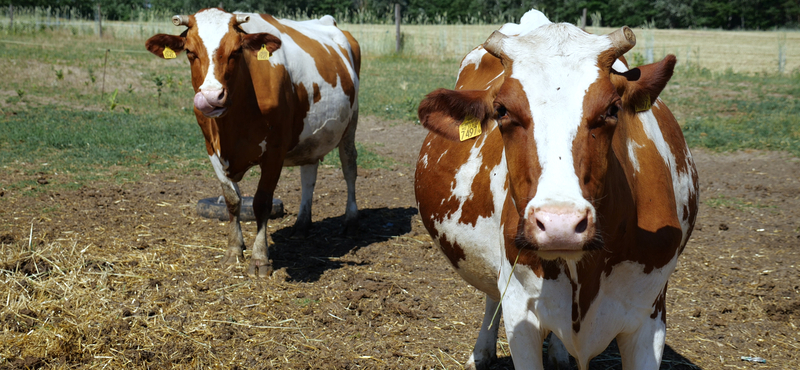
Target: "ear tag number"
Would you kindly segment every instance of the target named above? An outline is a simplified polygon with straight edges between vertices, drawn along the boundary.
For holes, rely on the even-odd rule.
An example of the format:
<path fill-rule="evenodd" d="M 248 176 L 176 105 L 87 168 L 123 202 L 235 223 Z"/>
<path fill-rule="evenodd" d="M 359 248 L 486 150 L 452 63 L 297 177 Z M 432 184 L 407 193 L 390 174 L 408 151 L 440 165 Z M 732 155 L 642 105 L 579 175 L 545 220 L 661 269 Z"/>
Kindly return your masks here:
<path fill-rule="evenodd" d="M 257 54 L 257 60 L 262 61 L 268 61 L 270 56 L 270 52 L 266 49 L 266 45 L 262 45 L 261 49 L 260 50 Z"/>
<path fill-rule="evenodd" d="M 460 141 L 464 141 L 478 136 L 482 133 L 481 128 L 481 122 L 476 118 L 470 115 L 467 115 L 464 120 L 459 126 L 459 131 Z"/>
<path fill-rule="evenodd" d="M 176 53 L 172 49 L 167 46 L 164 46 L 163 55 L 164 58 L 167 59 L 173 59 L 177 57 Z"/>
<path fill-rule="evenodd" d="M 649 94 L 647 94 L 640 103 L 636 105 L 635 109 L 637 113 L 646 111 L 651 109 L 651 102 Z"/>

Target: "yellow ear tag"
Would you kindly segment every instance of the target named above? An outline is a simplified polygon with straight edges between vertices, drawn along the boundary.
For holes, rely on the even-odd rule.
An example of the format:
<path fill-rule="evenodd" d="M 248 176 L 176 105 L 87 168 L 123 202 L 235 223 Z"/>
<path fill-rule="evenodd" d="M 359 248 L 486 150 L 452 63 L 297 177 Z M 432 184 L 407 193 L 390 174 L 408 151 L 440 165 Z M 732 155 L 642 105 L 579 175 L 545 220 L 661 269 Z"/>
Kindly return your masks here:
<path fill-rule="evenodd" d="M 167 46 L 164 46 L 163 55 L 164 58 L 167 59 L 173 59 L 177 57 L 176 53 L 172 49 Z"/>
<path fill-rule="evenodd" d="M 647 94 L 641 102 L 641 103 L 636 105 L 635 109 L 637 113 L 649 110 L 652 108 L 649 94 Z"/>
<path fill-rule="evenodd" d="M 257 60 L 262 61 L 268 61 L 270 56 L 270 52 L 266 49 L 266 45 L 262 45 L 261 49 L 257 54 Z"/>
<path fill-rule="evenodd" d="M 481 122 L 476 118 L 468 114 L 463 121 L 459 126 L 459 131 L 460 141 L 464 141 L 478 136 L 482 133 L 481 128 Z"/>

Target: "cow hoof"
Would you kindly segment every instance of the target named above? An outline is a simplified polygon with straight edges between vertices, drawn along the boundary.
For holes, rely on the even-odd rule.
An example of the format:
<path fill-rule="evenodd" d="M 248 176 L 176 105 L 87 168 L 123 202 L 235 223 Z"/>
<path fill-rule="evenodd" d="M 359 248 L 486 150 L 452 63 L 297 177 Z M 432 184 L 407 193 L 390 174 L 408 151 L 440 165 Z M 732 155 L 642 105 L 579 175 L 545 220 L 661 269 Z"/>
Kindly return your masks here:
<path fill-rule="evenodd" d="M 243 249 L 239 248 L 229 248 L 225 253 L 223 258 L 222 263 L 226 265 L 231 265 L 239 263 L 244 261 Z"/>
<path fill-rule="evenodd" d="M 293 228 L 292 234 L 290 238 L 293 239 L 305 239 L 308 237 L 310 228 L 310 224 L 311 223 L 307 224 L 296 223 Z"/>
<path fill-rule="evenodd" d="M 269 277 L 272 273 L 273 270 L 271 262 L 262 260 L 256 260 L 252 260 L 248 269 L 248 274 L 253 276 L 262 277 Z"/>
<path fill-rule="evenodd" d="M 484 370 L 488 369 L 492 359 L 488 358 L 479 360 L 477 362 L 471 357 L 464 367 L 467 370 Z"/>
<path fill-rule="evenodd" d="M 358 235 L 358 226 L 357 222 L 351 222 L 346 224 L 345 225 L 343 231 L 343 235 L 347 237 L 354 237 Z"/>

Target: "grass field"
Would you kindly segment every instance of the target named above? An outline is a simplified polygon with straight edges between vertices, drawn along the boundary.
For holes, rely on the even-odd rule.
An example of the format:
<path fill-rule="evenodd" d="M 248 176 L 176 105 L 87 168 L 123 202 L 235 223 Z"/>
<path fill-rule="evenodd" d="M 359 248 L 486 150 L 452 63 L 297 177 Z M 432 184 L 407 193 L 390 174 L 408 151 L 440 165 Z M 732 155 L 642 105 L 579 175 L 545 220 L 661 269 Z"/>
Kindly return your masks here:
<path fill-rule="evenodd" d="M 0 74 L 5 78 L 0 90 L 0 162 L 6 168 L 22 168 L 31 172 L 64 171 L 75 173 L 73 185 L 101 176 L 135 180 L 129 168 L 157 171 L 204 167 L 206 163 L 201 134 L 197 128 L 191 109 L 193 91 L 190 87 L 188 65 L 184 57 L 169 61 L 158 59 L 143 50 L 143 39 L 135 36 L 98 38 L 92 35 L 73 35 L 69 33 L 40 31 L 6 36 L 0 42 Z M 655 57 L 674 50 L 680 58 L 676 73 L 662 97 L 674 111 L 691 145 L 720 150 L 751 148 L 785 150 L 800 156 L 800 130 L 795 120 L 799 110 L 800 74 L 797 68 L 798 33 L 638 30 L 639 48 L 656 39 Z M 434 88 L 453 86 L 460 55 L 479 42 L 496 26 L 405 26 L 407 53 L 397 55 L 374 45 L 395 45 L 388 25 L 346 25 L 365 46 L 360 97 L 361 114 L 408 122 L 415 122 L 417 103 Z M 767 46 L 767 40 L 776 40 L 786 34 L 787 73 L 780 74 L 773 68 L 759 71 L 757 62 L 743 57 L 737 68 L 708 68 L 709 63 L 724 59 L 721 52 L 702 53 L 712 46 L 733 53 Z M 370 148 L 361 145 L 361 166 L 386 166 L 387 160 L 371 155 Z M 645 49 L 634 49 L 632 53 L 647 54 Z M 329 156 L 325 161 L 332 164 L 336 160 Z"/>

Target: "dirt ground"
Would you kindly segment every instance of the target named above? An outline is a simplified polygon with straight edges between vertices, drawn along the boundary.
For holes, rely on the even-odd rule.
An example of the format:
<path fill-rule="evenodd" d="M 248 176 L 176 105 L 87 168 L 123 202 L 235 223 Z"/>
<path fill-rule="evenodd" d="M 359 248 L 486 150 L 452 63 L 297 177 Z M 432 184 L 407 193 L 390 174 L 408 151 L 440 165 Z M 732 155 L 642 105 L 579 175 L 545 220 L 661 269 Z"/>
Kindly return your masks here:
<path fill-rule="evenodd" d="M 270 222 L 273 243 L 270 250 L 276 272 L 269 280 L 246 277 L 246 263 L 227 268 L 220 265 L 226 238 L 225 222 L 198 217 L 194 209 L 199 199 L 218 195 L 220 189 L 211 169 L 180 176 L 174 173 L 143 173 L 137 183 L 97 182 L 76 190 L 49 189 L 63 174 L 48 173 L 29 175 L 9 164 L 0 170 L 0 326 L 0 368 L 157 368 L 398 369 L 461 368 L 474 344 L 483 312 L 483 295 L 462 281 L 450 268 L 425 231 L 416 211 L 412 185 L 414 164 L 425 131 L 420 126 L 362 118 L 357 139 L 380 154 L 397 161 L 393 169 L 358 170 L 357 193 L 360 211 L 360 234 L 353 239 L 338 235 L 344 214 L 345 185 L 339 168 L 321 168 L 316 185 L 312 235 L 305 241 L 289 238 L 300 198 L 299 170 L 285 170 L 276 195 L 283 200 L 288 214 Z M 717 154 L 694 149 L 701 179 L 701 207 L 694 233 L 669 283 L 667 347 L 662 369 L 800 369 L 800 160 L 782 153 L 757 151 Z M 592 369 L 621 369 L 614 345 L 592 362 Z M 513 369 L 502 325 L 497 360 L 491 369 Z M 25 196 L 7 186 L 29 178 L 37 181 L 35 196 Z M 246 244 L 253 243 L 255 223 L 243 223 Z M 243 193 L 253 195 L 255 179 L 248 177 L 242 185 Z M 767 360 L 764 364 L 741 361 L 740 356 L 760 356 Z"/>

